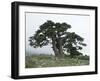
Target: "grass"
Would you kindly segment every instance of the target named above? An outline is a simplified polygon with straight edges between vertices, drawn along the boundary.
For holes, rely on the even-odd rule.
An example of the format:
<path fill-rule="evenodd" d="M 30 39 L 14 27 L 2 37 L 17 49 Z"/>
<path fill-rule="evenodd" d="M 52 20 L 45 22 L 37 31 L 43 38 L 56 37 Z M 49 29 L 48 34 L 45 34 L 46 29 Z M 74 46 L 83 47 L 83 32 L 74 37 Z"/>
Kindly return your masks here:
<path fill-rule="evenodd" d="M 25 57 L 25 67 L 28 68 L 36 68 L 49 67 L 55 67 L 68 66 L 78 66 L 85 65 L 89 65 L 89 56 L 79 56 L 75 58 L 71 58 L 68 56 L 67 56 L 64 58 L 59 58 L 61 59 L 54 57 L 56 56 L 50 55 L 46 55 L 40 54 L 42 55 L 29 55 Z"/>

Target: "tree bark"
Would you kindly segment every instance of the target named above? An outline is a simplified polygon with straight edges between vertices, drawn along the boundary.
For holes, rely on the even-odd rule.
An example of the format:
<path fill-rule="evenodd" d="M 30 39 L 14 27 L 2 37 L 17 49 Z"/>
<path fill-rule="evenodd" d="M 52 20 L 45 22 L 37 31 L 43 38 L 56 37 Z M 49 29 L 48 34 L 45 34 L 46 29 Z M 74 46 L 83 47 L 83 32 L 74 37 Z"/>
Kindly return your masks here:
<path fill-rule="evenodd" d="M 56 46 L 56 42 L 54 36 L 52 39 L 52 47 L 56 57 L 59 57 L 59 52 Z"/>
<path fill-rule="evenodd" d="M 64 57 L 64 55 L 62 45 L 62 39 L 60 37 L 57 42 L 58 46 L 57 44 L 59 52 L 60 56 L 60 57 Z"/>

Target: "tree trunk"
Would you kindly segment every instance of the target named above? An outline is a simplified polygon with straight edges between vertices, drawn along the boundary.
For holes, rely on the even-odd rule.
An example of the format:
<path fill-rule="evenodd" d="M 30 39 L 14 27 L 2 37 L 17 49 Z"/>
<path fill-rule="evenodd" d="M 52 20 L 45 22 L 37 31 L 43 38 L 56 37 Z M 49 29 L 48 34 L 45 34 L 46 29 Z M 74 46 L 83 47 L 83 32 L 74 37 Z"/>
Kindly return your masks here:
<path fill-rule="evenodd" d="M 56 57 L 59 57 L 59 52 L 56 46 L 56 42 L 54 36 L 52 39 L 52 47 Z"/>
<path fill-rule="evenodd" d="M 64 55 L 62 47 L 62 39 L 60 37 L 57 42 L 58 46 L 58 50 L 59 50 L 60 57 L 64 57 Z"/>

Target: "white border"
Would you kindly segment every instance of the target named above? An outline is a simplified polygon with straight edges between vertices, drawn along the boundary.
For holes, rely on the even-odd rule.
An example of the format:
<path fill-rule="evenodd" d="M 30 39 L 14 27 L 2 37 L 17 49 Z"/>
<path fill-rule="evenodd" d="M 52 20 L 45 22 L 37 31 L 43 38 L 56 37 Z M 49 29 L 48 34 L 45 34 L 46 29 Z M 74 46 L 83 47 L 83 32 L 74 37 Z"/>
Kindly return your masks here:
<path fill-rule="evenodd" d="M 19 43 L 19 74 L 20 76 L 27 75 L 33 75 L 48 74 L 63 73 L 67 73 L 80 72 L 95 71 L 95 47 L 94 49 L 95 45 L 95 22 L 94 24 L 95 20 L 95 11 L 93 10 L 79 9 L 63 8 L 64 9 L 60 8 L 45 7 L 29 6 L 20 6 L 19 9 L 19 40 L 20 38 Z M 25 12 L 42 12 L 53 13 L 57 13 L 61 12 L 69 14 L 84 14 L 88 15 L 86 14 L 90 15 L 90 40 L 91 38 L 90 45 L 90 54 L 91 52 L 90 61 L 90 65 L 84 66 L 78 66 L 62 67 L 58 67 L 42 68 L 38 68 L 26 69 L 25 66 Z"/>

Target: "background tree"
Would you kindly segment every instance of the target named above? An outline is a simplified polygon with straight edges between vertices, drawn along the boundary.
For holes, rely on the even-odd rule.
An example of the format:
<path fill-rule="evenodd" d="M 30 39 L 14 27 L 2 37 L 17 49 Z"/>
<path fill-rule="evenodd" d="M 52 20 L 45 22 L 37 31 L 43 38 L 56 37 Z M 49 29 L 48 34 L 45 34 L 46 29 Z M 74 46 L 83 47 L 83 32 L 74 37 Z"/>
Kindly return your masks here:
<path fill-rule="evenodd" d="M 71 28 L 71 25 L 70 25 L 66 23 L 55 23 L 49 20 L 48 21 L 41 25 L 37 31 L 36 31 L 35 35 L 30 37 L 29 39 L 30 43 L 31 46 L 35 48 L 40 47 L 42 47 L 48 45 L 49 43 L 53 45 L 52 46 L 54 53 L 56 57 L 64 57 L 65 55 L 64 51 L 65 52 L 66 50 L 69 54 L 70 52 L 70 55 L 71 57 L 82 54 L 83 53 L 81 53 L 77 50 L 82 50 L 82 47 L 80 46 L 85 46 L 87 45 L 83 43 L 84 39 L 78 35 L 73 32 L 68 32 L 67 30 Z"/>

